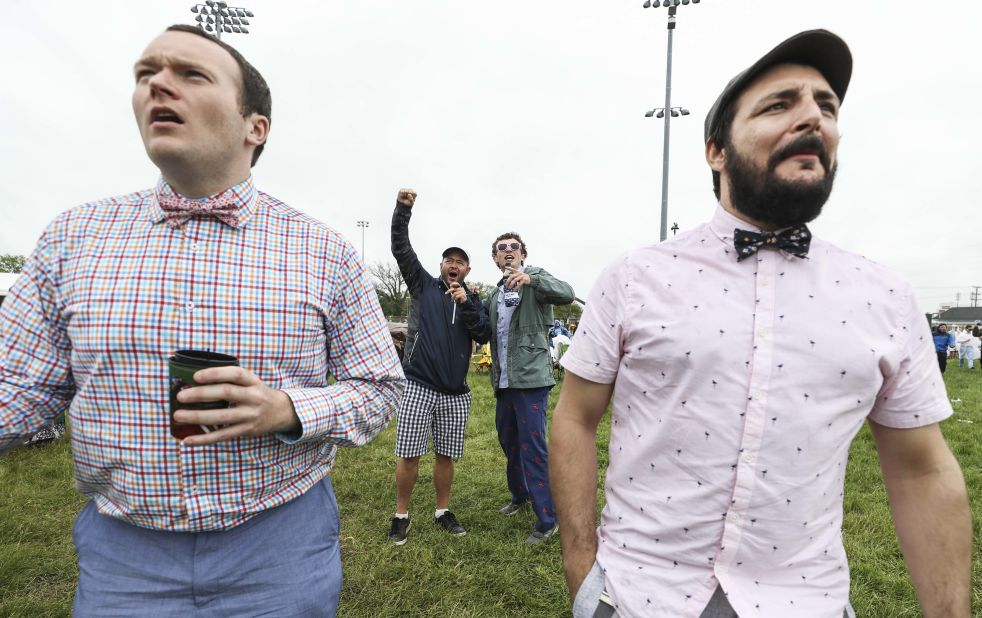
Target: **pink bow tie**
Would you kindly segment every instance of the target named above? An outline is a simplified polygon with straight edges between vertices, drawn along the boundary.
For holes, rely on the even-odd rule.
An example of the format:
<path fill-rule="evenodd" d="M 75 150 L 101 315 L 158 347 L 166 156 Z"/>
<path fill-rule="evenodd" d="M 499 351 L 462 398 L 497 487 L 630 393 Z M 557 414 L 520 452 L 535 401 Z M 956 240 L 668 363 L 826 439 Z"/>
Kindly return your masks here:
<path fill-rule="evenodd" d="M 230 189 L 218 195 L 204 200 L 192 200 L 176 194 L 170 193 L 156 196 L 164 215 L 166 224 L 172 228 L 179 228 L 187 221 L 196 217 L 211 216 L 232 227 L 237 227 L 239 222 L 239 204 L 235 192 Z"/>

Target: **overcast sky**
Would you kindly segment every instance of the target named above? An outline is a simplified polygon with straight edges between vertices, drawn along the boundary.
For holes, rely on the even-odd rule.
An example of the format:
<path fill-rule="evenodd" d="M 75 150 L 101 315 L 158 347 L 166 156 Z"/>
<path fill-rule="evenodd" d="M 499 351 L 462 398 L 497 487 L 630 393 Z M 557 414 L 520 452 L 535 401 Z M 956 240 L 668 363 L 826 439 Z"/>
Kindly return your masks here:
<path fill-rule="evenodd" d="M 578 0 L 468 2 L 460 0 L 367 1 L 242 0 L 255 13 L 250 35 L 225 35 L 264 74 L 273 92 L 271 140 L 254 172 L 258 187 L 327 223 L 362 248 L 358 219 L 370 221 L 363 240 L 366 261 L 389 261 L 389 224 L 396 190 L 406 185 L 420 192 L 409 233 L 424 264 L 436 270 L 443 247 L 457 243 L 472 253 L 473 279 L 493 284 L 499 276 L 490 259 L 490 243 L 501 231 L 520 231 L 530 249 L 529 261 L 568 281 L 584 299 L 602 267 L 626 249 L 658 241 L 664 121 L 643 117 L 644 110 L 664 105 L 667 9 L 643 9 L 640 1 Z M 706 0 L 679 8 L 674 44 L 672 103 L 693 111 L 671 123 L 669 222 L 688 230 L 710 217 L 715 207 L 702 141 L 703 117 L 726 81 L 777 43 L 800 30 L 823 27 L 842 35 L 853 51 L 856 69 L 841 114 L 840 170 L 835 191 L 812 230 L 825 239 L 895 268 L 912 281 L 925 311 L 957 299 L 968 306 L 971 286 L 982 285 L 982 216 L 978 191 L 982 69 L 982 4 L 975 0 L 828 2 L 808 0 Z M 0 4 L 0 49 L 4 70 L 0 103 L 5 136 L 0 154 L 0 253 L 29 253 L 44 227 L 59 213 L 85 201 L 151 187 L 158 174 L 145 155 L 130 108 L 133 63 L 149 41 L 171 23 L 192 22 L 191 2 L 178 0 L 3 0 Z"/>

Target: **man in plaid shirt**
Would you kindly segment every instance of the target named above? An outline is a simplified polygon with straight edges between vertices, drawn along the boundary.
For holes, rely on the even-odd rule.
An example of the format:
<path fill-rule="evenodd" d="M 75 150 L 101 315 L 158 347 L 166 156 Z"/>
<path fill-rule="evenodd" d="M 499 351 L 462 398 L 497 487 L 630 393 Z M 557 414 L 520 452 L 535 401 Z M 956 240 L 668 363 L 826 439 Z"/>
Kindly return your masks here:
<path fill-rule="evenodd" d="M 90 498 L 72 531 L 81 568 L 74 615 L 335 615 L 341 582 L 337 507 L 328 477 L 337 447 L 364 445 L 388 424 L 402 393 L 404 378 L 373 289 L 352 246 L 331 229 L 253 187 L 250 169 L 260 155 L 270 127 L 270 92 L 261 76 L 236 50 L 190 26 L 174 26 L 152 41 L 135 66 L 134 112 L 148 155 L 163 175 L 154 189 L 90 203 L 62 214 L 46 229 L 0 313 L 0 453 L 67 409 L 71 430 L 77 489 Z M 241 366 L 199 370 L 194 379 L 201 385 L 180 392 L 180 403 L 228 400 L 232 407 L 219 410 L 177 410 L 175 422 L 223 428 L 178 440 L 169 434 L 167 358 L 177 349 L 211 350 L 238 357 Z"/>

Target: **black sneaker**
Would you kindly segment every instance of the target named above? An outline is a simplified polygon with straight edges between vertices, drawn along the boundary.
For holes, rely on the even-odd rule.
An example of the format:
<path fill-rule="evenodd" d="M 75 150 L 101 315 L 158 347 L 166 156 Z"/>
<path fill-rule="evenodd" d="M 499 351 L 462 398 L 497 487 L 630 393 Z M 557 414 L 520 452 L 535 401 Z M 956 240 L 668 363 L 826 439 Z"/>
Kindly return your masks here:
<path fill-rule="evenodd" d="M 458 521 L 452 512 L 448 510 L 441 516 L 435 519 L 435 523 L 440 526 L 449 533 L 456 536 L 462 536 L 467 534 L 466 530 Z"/>
<path fill-rule="evenodd" d="M 410 520 L 407 518 L 403 518 L 393 517 L 391 523 L 390 530 L 388 536 L 389 540 L 393 541 L 395 545 L 402 545 L 406 543 L 409 529 L 410 529 Z"/>

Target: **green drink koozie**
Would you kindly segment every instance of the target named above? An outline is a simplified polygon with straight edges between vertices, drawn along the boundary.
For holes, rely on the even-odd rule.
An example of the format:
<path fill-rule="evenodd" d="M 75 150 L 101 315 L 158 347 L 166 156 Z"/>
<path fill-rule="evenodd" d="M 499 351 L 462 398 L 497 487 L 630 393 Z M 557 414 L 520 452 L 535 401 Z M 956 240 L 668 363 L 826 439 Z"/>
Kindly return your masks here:
<path fill-rule="evenodd" d="M 176 423 L 174 419 L 174 413 L 177 409 L 194 410 L 203 410 L 229 408 L 230 403 L 226 400 L 191 403 L 182 403 L 177 400 L 177 395 L 181 390 L 200 385 L 194 381 L 193 376 L 197 371 L 205 368 L 240 365 L 237 359 L 233 356 L 203 350 L 178 350 L 169 360 L 169 398 L 170 430 L 173 437 L 180 439 L 213 431 L 219 428 L 218 426 L 195 425 Z"/>

